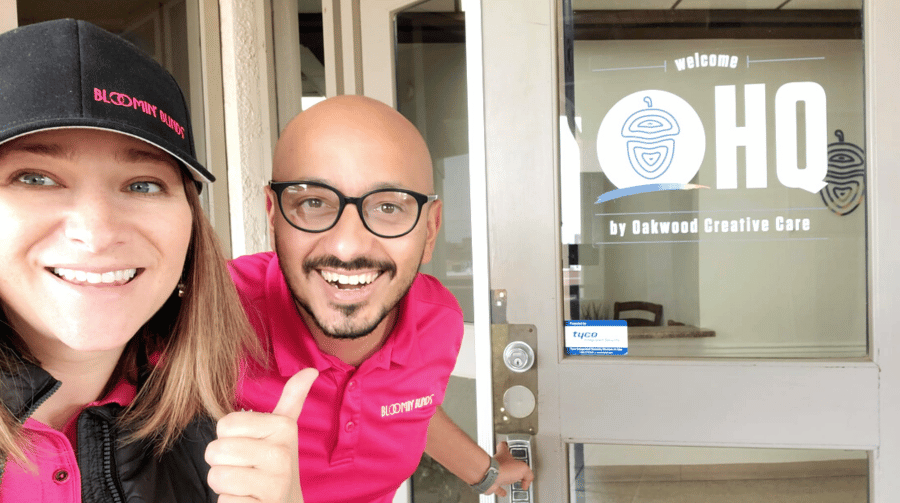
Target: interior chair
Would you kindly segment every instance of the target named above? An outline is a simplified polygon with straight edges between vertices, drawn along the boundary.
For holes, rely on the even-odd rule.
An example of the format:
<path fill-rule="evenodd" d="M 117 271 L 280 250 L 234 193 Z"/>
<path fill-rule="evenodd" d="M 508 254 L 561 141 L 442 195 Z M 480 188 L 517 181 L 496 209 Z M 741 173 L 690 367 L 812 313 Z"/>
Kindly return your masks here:
<path fill-rule="evenodd" d="M 614 302 L 614 314 L 613 318 L 617 320 L 625 320 L 628 327 L 637 326 L 662 326 L 663 314 L 663 305 L 641 301 L 629 301 L 625 302 Z M 622 312 L 640 311 L 651 314 L 652 319 L 641 317 L 621 317 Z"/>

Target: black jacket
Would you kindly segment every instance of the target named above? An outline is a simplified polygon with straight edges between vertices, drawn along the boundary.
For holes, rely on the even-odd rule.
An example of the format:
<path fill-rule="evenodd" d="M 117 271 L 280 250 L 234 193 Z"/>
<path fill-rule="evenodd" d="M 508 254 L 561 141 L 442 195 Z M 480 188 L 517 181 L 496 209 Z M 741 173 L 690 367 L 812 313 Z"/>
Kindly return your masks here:
<path fill-rule="evenodd" d="M 124 408 L 115 403 L 87 408 L 77 418 L 77 461 L 81 474 L 82 503 L 166 503 L 170 502 L 215 503 L 218 497 L 207 485 L 206 480 L 209 467 L 203 458 L 207 444 L 215 438 L 215 424 L 207 418 L 196 419 L 188 426 L 170 450 L 159 459 L 154 455 L 152 443 L 145 441 L 125 444 L 118 439 L 123 436 L 115 420 Z M 26 364 L 22 371 L 12 374 L 0 373 L 0 400 L 22 424 L 61 384 L 44 370 L 34 365 Z M 2 491 L 2 466 L 0 466 L 0 491 Z"/>

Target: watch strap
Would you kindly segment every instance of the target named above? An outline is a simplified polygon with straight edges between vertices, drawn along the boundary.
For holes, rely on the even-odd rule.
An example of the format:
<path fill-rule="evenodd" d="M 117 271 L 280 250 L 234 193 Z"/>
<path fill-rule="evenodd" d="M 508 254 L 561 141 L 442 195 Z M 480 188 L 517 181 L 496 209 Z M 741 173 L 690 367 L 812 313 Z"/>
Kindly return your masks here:
<path fill-rule="evenodd" d="M 481 495 L 492 486 L 493 486 L 499 474 L 499 463 L 495 458 L 491 457 L 490 465 L 482 480 L 475 484 L 471 484 L 472 489 Z"/>

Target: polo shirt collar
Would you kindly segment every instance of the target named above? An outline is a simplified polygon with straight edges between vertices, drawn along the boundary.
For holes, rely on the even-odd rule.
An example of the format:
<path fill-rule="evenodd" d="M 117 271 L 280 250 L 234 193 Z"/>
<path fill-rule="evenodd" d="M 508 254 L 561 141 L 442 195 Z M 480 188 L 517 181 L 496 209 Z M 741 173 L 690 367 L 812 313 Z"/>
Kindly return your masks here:
<path fill-rule="evenodd" d="M 415 312 L 410 309 L 411 299 L 417 290 L 416 286 L 420 280 L 417 274 L 410 289 L 398 304 L 398 315 L 394 327 L 382 346 L 368 361 L 375 368 L 389 369 L 391 365 L 405 366 L 409 364 L 413 355 L 421 354 L 419 350 L 418 323 Z"/>
<path fill-rule="evenodd" d="M 389 363 L 404 366 L 408 364 L 413 354 L 421 354 L 418 350 L 418 341 L 415 314 L 410 309 L 410 299 L 414 292 L 415 286 L 418 281 L 418 275 L 411 288 L 398 304 L 399 310 L 397 320 L 391 334 L 386 340 L 379 353 L 384 353 L 383 368 L 388 368 Z"/>
<path fill-rule="evenodd" d="M 301 316 L 282 272 L 277 254 L 268 264 L 265 280 L 266 284 L 264 292 L 268 299 L 267 304 L 275 308 L 259 314 L 264 317 L 271 316 L 268 326 L 272 332 L 269 341 L 271 345 L 269 349 L 270 356 L 274 361 L 280 375 L 290 377 L 305 368 L 314 367 L 321 373 L 334 366 L 334 362 L 319 350 L 313 338 Z"/>

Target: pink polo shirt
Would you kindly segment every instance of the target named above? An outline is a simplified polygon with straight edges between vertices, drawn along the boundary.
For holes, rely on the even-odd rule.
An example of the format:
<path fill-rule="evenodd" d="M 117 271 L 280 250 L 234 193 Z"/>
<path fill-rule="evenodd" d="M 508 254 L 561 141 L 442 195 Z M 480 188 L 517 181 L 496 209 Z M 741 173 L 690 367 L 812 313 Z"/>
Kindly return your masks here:
<path fill-rule="evenodd" d="M 287 379 L 303 368 L 314 367 L 321 373 L 309 393 L 299 420 L 299 460 L 301 484 L 305 503 L 389 503 L 400 484 L 414 472 L 424 451 L 428 424 L 438 405 L 442 403 L 447 383 L 460 349 L 463 331 L 462 314 L 455 297 L 433 277 L 419 274 L 400 304 L 400 315 L 396 326 L 380 350 L 356 368 L 320 351 L 299 314 L 273 252 L 238 258 L 230 263 L 231 272 L 251 321 L 269 355 L 272 365 L 269 370 L 248 375 L 239 388 L 237 406 L 264 412 L 272 411 Z"/>
<path fill-rule="evenodd" d="M 43 503 L 81 503 L 81 478 L 76 459 L 76 428 L 80 411 L 67 421 L 62 431 L 54 429 L 32 418 L 27 419 L 23 425 L 23 433 L 32 443 L 26 447 L 26 455 L 36 468 L 36 472 L 30 472 L 11 459 L 7 462 L 0 486 L 0 503 L 18 503 L 28 501 L 39 501 Z M 111 403 L 127 406 L 134 399 L 136 392 L 135 386 L 122 379 L 104 399 L 87 404 L 84 408 Z"/>

